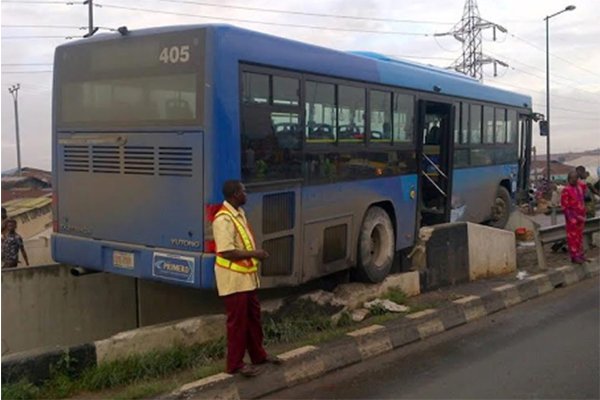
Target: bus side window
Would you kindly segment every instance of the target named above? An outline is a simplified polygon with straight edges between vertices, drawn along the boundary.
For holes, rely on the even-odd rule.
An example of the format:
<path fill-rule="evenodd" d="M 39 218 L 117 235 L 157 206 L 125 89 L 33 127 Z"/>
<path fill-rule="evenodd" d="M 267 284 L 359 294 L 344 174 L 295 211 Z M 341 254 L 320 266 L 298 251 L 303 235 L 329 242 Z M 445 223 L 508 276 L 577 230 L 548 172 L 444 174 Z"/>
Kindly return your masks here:
<path fill-rule="evenodd" d="M 306 127 L 305 134 L 307 143 L 331 143 L 335 142 L 336 138 L 333 128 L 335 126 L 337 117 L 335 102 L 335 85 L 320 82 L 306 81 Z"/>

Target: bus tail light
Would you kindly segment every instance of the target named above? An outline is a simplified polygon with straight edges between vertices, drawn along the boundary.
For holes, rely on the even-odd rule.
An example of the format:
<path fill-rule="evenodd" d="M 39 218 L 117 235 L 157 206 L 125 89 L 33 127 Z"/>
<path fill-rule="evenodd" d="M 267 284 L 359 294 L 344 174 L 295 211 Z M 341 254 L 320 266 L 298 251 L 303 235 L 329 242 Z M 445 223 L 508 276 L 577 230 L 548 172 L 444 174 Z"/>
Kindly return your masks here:
<path fill-rule="evenodd" d="M 207 253 L 216 253 L 216 242 L 213 240 L 205 240 L 204 243 L 204 252 Z"/>
<path fill-rule="evenodd" d="M 221 209 L 221 204 L 207 204 L 205 207 L 204 235 L 204 253 L 216 253 L 216 244 L 213 238 L 212 229 L 212 222 L 214 221 L 216 213 Z"/>
<path fill-rule="evenodd" d="M 211 223 L 214 221 L 216 213 L 218 212 L 221 207 L 221 204 L 209 204 L 205 206 L 205 212 L 206 220 Z"/>

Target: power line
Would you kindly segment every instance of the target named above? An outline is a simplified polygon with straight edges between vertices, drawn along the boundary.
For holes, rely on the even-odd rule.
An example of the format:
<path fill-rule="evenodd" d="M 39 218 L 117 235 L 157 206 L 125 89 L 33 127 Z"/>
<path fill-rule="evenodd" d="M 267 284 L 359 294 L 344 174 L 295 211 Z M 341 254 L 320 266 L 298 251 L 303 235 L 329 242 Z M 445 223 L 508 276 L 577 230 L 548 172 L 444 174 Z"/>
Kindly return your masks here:
<path fill-rule="evenodd" d="M 2 63 L 1 66 L 42 66 L 53 65 L 52 63 Z"/>
<path fill-rule="evenodd" d="M 600 77 L 600 75 L 598 75 L 593 71 L 587 69 L 576 64 L 571 61 L 561 57 L 552 53 L 549 53 L 551 56 L 556 58 L 581 70 L 589 73 L 595 76 L 596 76 Z M 512 33 L 508 33 L 510 35 L 518 40 L 519 40 L 540 51 L 545 53 L 545 49 L 535 44 Z"/>
<path fill-rule="evenodd" d="M 75 5 L 75 2 L 71 1 L 50 1 L 34 0 L 30 1 L 12 0 L 3 0 L 2 3 L 6 3 L 27 4 L 52 4 L 71 5 Z"/>
<path fill-rule="evenodd" d="M 539 71 L 545 74 L 546 71 L 544 69 L 524 63 L 522 61 L 511 58 L 501 54 L 501 58 L 505 58 L 508 60 L 512 63 L 517 63 L 529 68 Z M 557 74 L 553 72 L 552 74 L 552 78 L 557 78 L 557 77 L 563 80 L 573 82 L 578 84 L 583 85 L 584 83 L 579 82 L 567 77 Z M 545 79 L 545 75 L 541 78 Z M 554 79 L 553 82 L 555 82 Z"/>
<path fill-rule="evenodd" d="M 164 2 L 183 4 L 189 4 L 213 7 L 230 9 L 234 9 L 263 12 L 306 16 L 356 20 L 385 22 L 402 23 L 429 24 L 448 25 L 452 25 L 452 22 L 447 22 L 427 20 L 395 19 L 391 18 L 369 17 L 361 17 L 345 15 L 341 15 L 321 13 L 307 12 L 287 10 L 281 10 L 266 8 L 218 4 L 187 0 L 156 0 Z"/>
<path fill-rule="evenodd" d="M 535 90 L 528 87 L 521 86 L 507 83 L 503 82 L 492 82 L 493 84 L 508 86 L 513 88 L 520 89 L 532 92 L 538 93 L 545 94 L 545 91 L 539 90 Z M 568 100 L 572 100 L 583 101 L 585 100 L 577 99 L 572 97 L 561 95 L 554 94 L 551 96 L 556 97 L 563 98 Z M 591 101 L 586 101 L 589 103 L 598 104 L 598 103 Z"/>
<path fill-rule="evenodd" d="M 0 27 L 3 28 L 46 28 L 67 29 L 85 29 L 84 27 L 78 26 L 55 25 L 8 25 L 2 24 Z"/>
<path fill-rule="evenodd" d="M 439 60 L 452 61 L 455 59 L 453 58 L 447 57 L 427 56 L 414 55 L 394 54 L 388 54 L 389 56 L 402 58 L 415 59 L 432 59 Z"/>
<path fill-rule="evenodd" d="M 42 70 L 38 71 L 1 71 L 2 74 L 22 74 L 41 73 L 49 73 L 54 72 L 51 70 Z"/>
<path fill-rule="evenodd" d="M 554 109 L 565 111 L 565 112 L 582 113 L 588 114 L 592 112 L 592 111 L 581 110 L 577 110 L 568 108 L 560 107 L 552 105 L 551 107 L 554 111 Z M 546 108 L 546 104 L 544 103 L 539 103 L 541 104 L 534 103 L 534 105 L 540 108 Z"/>
<path fill-rule="evenodd" d="M 367 30 L 317 26 L 313 25 L 295 24 L 282 23 L 259 21 L 253 20 L 211 16 L 160 10 L 151 9 L 136 7 L 131 7 L 108 4 L 102 4 L 98 3 L 97 6 L 102 7 L 125 10 L 132 11 L 138 11 L 151 13 L 190 17 L 218 20 L 239 22 L 266 25 L 275 26 L 279 26 L 291 28 L 301 28 L 322 30 L 331 31 L 350 32 L 367 33 L 393 35 L 418 36 L 428 37 L 432 34 L 414 32 L 392 31 Z"/>
<path fill-rule="evenodd" d="M 76 38 L 72 36 L 47 36 L 31 35 L 29 36 L 3 36 L 2 35 L 1 40 L 11 40 L 32 39 L 57 39 L 70 40 Z"/>

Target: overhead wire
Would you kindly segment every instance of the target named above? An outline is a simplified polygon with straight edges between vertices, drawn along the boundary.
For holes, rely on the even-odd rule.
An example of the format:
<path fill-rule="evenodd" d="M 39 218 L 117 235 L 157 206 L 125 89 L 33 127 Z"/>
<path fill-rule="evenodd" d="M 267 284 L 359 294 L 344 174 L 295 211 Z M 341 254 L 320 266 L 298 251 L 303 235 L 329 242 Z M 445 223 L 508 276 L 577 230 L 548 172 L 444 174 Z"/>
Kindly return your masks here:
<path fill-rule="evenodd" d="M 95 3 L 95 6 L 132 11 L 145 12 L 166 15 L 170 15 L 190 17 L 213 20 L 230 21 L 273 26 L 279 26 L 291 28 L 296 28 L 313 29 L 329 31 L 368 33 L 373 34 L 395 35 L 414 36 L 428 37 L 432 35 L 428 33 L 396 31 L 387 31 L 360 29 L 343 28 L 335 27 L 326 27 L 314 25 L 297 24 L 281 23 L 234 18 L 219 16 L 212 16 L 153 9 L 137 7 L 122 6 L 113 4 L 101 3 Z"/>
<path fill-rule="evenodd" d="M 555 54 L 549 51 L 550 56 L 551 56 L 573 66 L 592 75 L 600 77 L 597 73 L 581 66 L 576 64 L 573 62 Z M 545 53 L 546 51 L 545 49 L 528 40 L 522 38 L 510 32 L 509 35 L 523 42 L 536 49 Z"/>
<path fill-rule="evenodd" d="M 313 17 L 333 18 L 338 19 L 345 19 L 365 21 L 401 23 L 429 24 L 448 25 L 452 25 L 452 22 L 448 22 L 429 20 L 421 20 L 401 19 L 374 17 L 367 17 L 321 13 L 277 9 L 256 7 L 232 5 L 210 3 L 190 0 L 155 0 L 163 2 L 182 4 L 189 4 L 220 8 L 245 10 L 272 13 L 273 13 L 308 16 Z"/>

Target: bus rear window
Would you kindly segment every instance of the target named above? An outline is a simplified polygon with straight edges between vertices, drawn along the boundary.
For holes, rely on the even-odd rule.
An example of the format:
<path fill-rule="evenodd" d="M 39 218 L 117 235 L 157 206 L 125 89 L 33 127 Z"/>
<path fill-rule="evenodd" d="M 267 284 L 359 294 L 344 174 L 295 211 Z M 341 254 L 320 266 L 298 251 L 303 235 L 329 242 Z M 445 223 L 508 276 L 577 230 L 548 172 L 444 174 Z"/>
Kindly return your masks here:
<path fill-rule="evenodd" d="M 197 119 L 197 74 L 191 73 L 172 75 L 148 76 L 141 77 L 104 79 L 70 82 L 65 83 L 62 88 L 61 115 L 62 122 L 68 124 L 81 123 L 85 124 L 92 123 L 115 124 L 124 123 L 128 125 L 144 125 L 152 123 L 174 123 L 189 124 Z"/>

